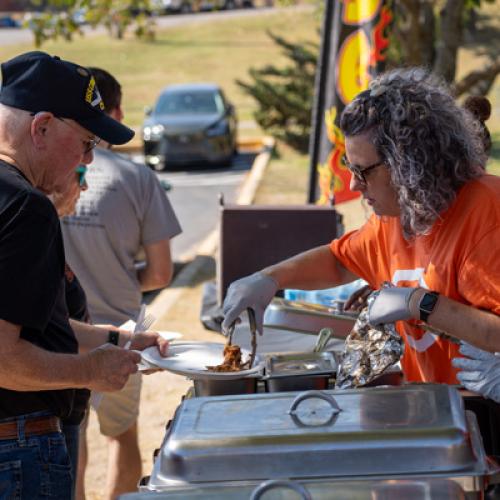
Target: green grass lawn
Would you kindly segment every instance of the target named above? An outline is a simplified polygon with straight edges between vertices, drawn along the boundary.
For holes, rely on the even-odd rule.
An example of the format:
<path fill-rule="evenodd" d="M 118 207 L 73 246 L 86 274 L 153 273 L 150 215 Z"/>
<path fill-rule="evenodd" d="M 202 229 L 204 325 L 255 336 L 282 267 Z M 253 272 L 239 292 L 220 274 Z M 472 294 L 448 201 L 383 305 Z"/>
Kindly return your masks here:
<path fill-rule="evenodd" d="M 220 19 L 210 23 L 196 23 L 157 32 L 156 42 L 144 42 L 136 40 L 132 35 L 121 41 L 114 40 L 105 35 L 81 37 L 77 36 L 73 42 L 58 41 L 45 44 L 41 49 L 81 64 L 101 67 L 113 73 L 123 85 L 125 121 L 129 126 L 139 127 L 144 117 L 144 106 L 153 104 L 161 89 L 168 84 L 201 81 L 209 81 L 221 84 L 231 101 L 235 104 L 240 120 L 251 120 L 255 104 L 253 99 L 243 93 L 235 83 L 236 78 L 247 80 L 248 69 L 253 66 L 259 67 L 273 63 L 279 64 L 284 59 L 279 50 L 266 34 L 267 29 L 295 41 L 318 40 L 317 30 L 318 22 L 313 8 L 277 10 L 273 13 L 236 19 Z M 33 49 L 32 45 L 0 47 L 0 62 L 19 53 Z"/>
<path fill-rule="evenodd" d="M 253 99 L 242 92 L 235 82 L 236 78 L 248 80 L 248 68 L 267 65 L 285 63 L 285 59 L 266 33 L 268 29 L 293 41 L 318 41 L 318 29 L 319 23 L 316 12 L 312 9 L 284 9 L 264 15 L 235 19 L 220 19 L 210 23 L 198 23 L 157 32 L 157 40 L 153 43 L 138 41 L 132 35 L 121 41 L 113 40 L 106 35 L 98 36 L 76 37 L 73 42 L 58 41 L 45 44 L 41 49 L 82 64 L 102 67 L 113 73 L 122 83 L 124 95 L 125 124 L 139 128 L 144 117 L 144 106 L 152 104 L 160 91 L 166 84 L 199 81 L 211 81 L 221 84 L 235 105 L 241 121 L 251 120 L 256 105 Z M 273 161 L 277 171 L 275 180 L 271 168 L 268 176 L 271 183 L 268 194 L 291 190 L 293 202 L 306 197 L 308 173 L 308 157 L 297 154 L 288 148 L 280 147 L 280 158 Z M 493 173 L 500 175 L 500 106 L 500 77 L 489 95 L 494 111 L 488 123 L 494 140 L 494 146 L 488 168 Z M 470 45 L 460 50 L 458 74 L 462 75 L 474 67 L 480 67 L 482 44 Z M 31 44 L 0 47 L 0 61 L 34 48 Z M 492 6 L 487 6 L 488 15 L 500 26 L 500 13 Z M 242 129 L 239 136 L 253 136 L 262 134 L 259 128 L 251 130 Z M 278 189 L 279 182 L 286 183 Z M 289 180 L 283 181 L 289 175 Z"/>

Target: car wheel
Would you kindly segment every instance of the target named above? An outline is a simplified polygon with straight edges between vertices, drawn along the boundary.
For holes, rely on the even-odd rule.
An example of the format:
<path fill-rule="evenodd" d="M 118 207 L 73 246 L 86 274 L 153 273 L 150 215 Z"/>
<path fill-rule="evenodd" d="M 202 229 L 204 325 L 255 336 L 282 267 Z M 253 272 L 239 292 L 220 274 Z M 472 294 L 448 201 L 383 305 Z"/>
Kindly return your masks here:
<path fill-rule="evenodd" d="M 187 2 L 183 2 L 180 9 L 180 13 L 183 14 L 188 14 L 192 12 L 192 10 L 191 5 Z"/>
<path fill-rule="evenodd" d="M 227 10 L 232 10 L 236 8 L 236 6 L 234 0 L 226 0 L 225 4 L 224 5 L 224 9 Z"/>

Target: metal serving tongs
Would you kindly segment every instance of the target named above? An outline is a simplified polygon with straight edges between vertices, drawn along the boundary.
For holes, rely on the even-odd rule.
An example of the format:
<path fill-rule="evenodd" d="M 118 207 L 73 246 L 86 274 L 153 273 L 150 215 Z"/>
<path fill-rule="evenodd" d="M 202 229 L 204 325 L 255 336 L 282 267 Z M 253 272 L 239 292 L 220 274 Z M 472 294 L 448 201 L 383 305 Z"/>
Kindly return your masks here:
<path fill-rule="evenodd" d="M 257 330 L 256 323 L 255 314 L 252 308 L 247 308 L 248 315 L 251 334 L 252 338 L 251 343 L 252 348 L 250 358 L 244 365 L 248 365 L 248 369 L 252 368 L 256 355 L 257 342 L 256 337 Z M 227 341 L 227 345 L 232 345 L 232 339 L 233 335 L 237 322 L 235 321 L 228 327 L 227 334 L 228 339 Z"/>
<path fill-rule="evenodd" d="M 326 346 L 329 340 L 333 335 L 333 330 L 330 328 L 322 328 L 319 333 L 317 337 L 317 339 L 314 349 L 313 347 L 313 352 L 321 352 Z"/>
<path fill-rule="evenodd" d="M 256 355 L 257 343 L 257 330 L 255 314 L 254 310 L 251 308 L 247 308 L 248 315 L 251 334 L 251 345 L 252 349 L 249 361 L 249 368 L 252 369 L 253 365 Z"/>

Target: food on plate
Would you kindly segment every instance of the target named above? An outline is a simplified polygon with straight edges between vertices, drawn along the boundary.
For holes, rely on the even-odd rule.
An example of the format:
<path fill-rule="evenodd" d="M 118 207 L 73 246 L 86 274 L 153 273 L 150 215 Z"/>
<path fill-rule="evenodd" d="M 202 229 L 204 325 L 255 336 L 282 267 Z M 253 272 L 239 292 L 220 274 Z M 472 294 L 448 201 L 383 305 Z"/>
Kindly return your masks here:
<path fill-rule="evenodd" d="M 225 372 L 240 371 L 248 368 L 248 362 L 242 364 L 241 354 L 241 350 L 239 346 L 227 343 L 225 346 L 223 352 L 224 359 L 222 364 L 217 365 L 213 366 L 207 366 L 208 371 L 221 372 Z"/>

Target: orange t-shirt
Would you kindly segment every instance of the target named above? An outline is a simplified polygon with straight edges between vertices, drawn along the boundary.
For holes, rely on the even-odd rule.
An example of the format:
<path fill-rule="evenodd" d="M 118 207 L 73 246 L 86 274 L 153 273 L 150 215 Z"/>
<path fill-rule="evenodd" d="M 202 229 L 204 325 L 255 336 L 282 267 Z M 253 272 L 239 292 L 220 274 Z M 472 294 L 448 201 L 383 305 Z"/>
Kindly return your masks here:
<path fill-rule="evenodd" d="M 500 314 L 500 177 L 485 175 L 479 179 L 469 182 L 460 189 L 454 202 L 434 225 L 430 234 L 418 237 L 409 242 L 404 239 L 399 218 L 372 216 L 364 226 L 333 241 L 330 246 L 332 252 L 347 269 L 365 279 L 373 288 L 378 289 L 385 280 L 397 286 L 422 287 L 435 291 L 459 302 Z M 416 320 L 396 322 L 396 328 L 405 341 L 405 352 L 401 361 L 406 380 L 457 384 L 456 371 L 451 364 L 451 359 L 458 355 L 458 346 L 422 328 L 423 323 Z"/>

